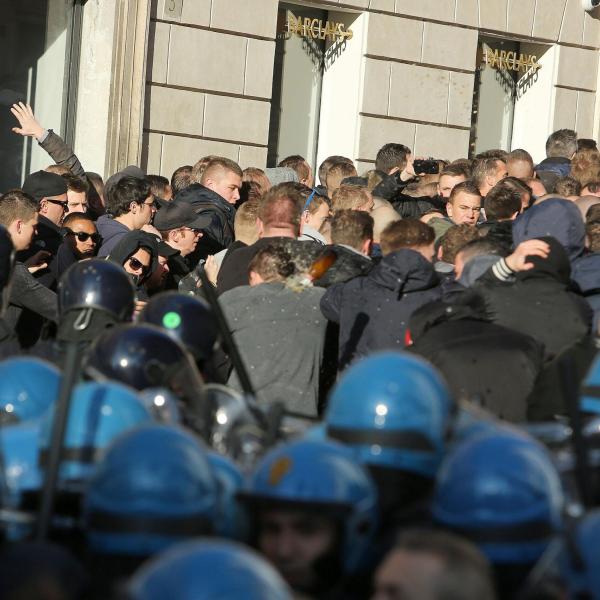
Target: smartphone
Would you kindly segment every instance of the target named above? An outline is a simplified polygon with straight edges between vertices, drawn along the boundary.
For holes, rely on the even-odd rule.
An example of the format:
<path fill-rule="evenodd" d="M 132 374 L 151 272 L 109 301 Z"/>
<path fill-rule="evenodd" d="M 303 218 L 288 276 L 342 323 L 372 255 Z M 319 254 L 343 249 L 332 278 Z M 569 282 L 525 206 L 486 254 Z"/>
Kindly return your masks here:
<path fill-rule="evenodd" d="M 438 174 L 440 169 L 439 161 L 431 159 L 432 160 L 415 160 L 413 164 L 414 170 L 417 175 L 422 174 Z"/>

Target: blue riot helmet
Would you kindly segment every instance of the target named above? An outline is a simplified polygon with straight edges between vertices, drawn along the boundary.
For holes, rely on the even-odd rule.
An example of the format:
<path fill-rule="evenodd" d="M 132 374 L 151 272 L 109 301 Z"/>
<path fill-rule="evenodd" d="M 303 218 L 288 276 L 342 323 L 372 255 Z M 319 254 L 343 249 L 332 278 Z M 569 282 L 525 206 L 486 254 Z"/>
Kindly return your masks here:
<path fill-rule="evenodd" d="M 84 368 L 87 375 L 96 380 L 115 380 L 130 386 L 139 391 L 149 388 L 163 387 L 174 393 L 183 402 L 183 416 L 185 424 L 205 436 L 208 419 L 206 403 L 203 402 L 203 389 L 202 378 L 191 356 L 181 344 L 173 339 L 159 327 L 149 324 L 141 325 L 122 325 L 111 329 L 99 337 L 90 348 Z"/>
<path fill-rule="evenodd" d="M 218 535 L 228 538 L 242 540 L 246 537 L 248 526 L 246 516 L 237 499 L 237 495 L 242 489 L 245 480 L 240 470 L 232 460 L 211 450 L 207 456 L 214 474 L 217 480 L 219 491 L 218 518 L 215 523 L 215 530 Z"/>
<path fill-rule="evenodd" d="M 99 554 L 146 556 L 161 551 L 174 543 L 190 538 L 213 533 L 219 514 L 219 487 L 208 458 L 208 451 L 198 439 L 182 429 L 160 425 L 147 425 L 125 434 L 113 443 L 98 466 L 89 484 L 85 500 L 85 518 L 89 547 Z"/>
<path fill-rule="evenodd" d="M 596 509 L 584 516 L 574 524 L 566 537 L 560 562 L 562 577 L 568 589 L 569 598 L 585 598 L 591 600 L 600 600 L 600 555 L 598 551 L 598 541 L 600 537 L 600 510 Z"/>
<path fill-rule="evenodd" d="M 511 429 L 470 437 L 451 451 L 438 472 L 432 506 L 432 514 L 436 522 L 447 528 L 458 532 L 475 542 L 493 564 L 531 565 L 542 555 L 552 537 L 561 527 L 564 496 L 559 475 L 548 452 L 542 445 L 525 434 Z"/>
<path fill-rule="evenodd" d="M 0 425 L 26 421 L 40 417 L 51 405 L 57 399 L 60 383 L 60 371 L 53 365 L 41 359 L 28 357 L 13 357 L 0 362 Z"/>
<path fill-rule="evenodd" d="M 198 363 L 202 364 L 211 358 L 218 333 L 217 322 L 207 302 L 197 297 L 172 291 L 160 293 L 152 297 L 140 314 L 139 321 L 153 324 L 160 327 L 176 340 L 186 347 Z"/>
<path fill-rule="evenodd" d="M 134 575 L 128 587 L 128 597 L 132 600 L 163 600 L 170 597 L 182 600 L 242 599 L 246 600 L 292 600 L 292 596 L 286 585 L 276 571 L 263 559 L 247 548 L 236 543 L 225 541 L 202 540 L 182 543 L 147 563 Z"/>
<path fill-rule="evenodd" d="M 583 412 L 592 415 L 600 415 L 600 355 L 597 355 L 586 375 L 581 387 L 580 394 L 580 407 Z"/>
<path fill-rule="evenodd" d="M 257 465 L 240 498 L 251 509 L 251 515 L 256 517 L 257 509 L 285 508 L 303 510 L 330 518 L 339 525 L 341 534 L 338 550 L 338 569 L 347 574 L 354 573 L 365 567 L 371 542 L 377 526 L 377 493 L 375 485 L 367 471 L 357 463 L 351 451 L 340 444 L 330 441 L 299 440 L 278 447 L 268 453 Z"/>
<path fill-rule="evenodd" d="M 76 262 L 65 271 L 59 280 L 58 293 L 59 324 L 57 338 L 62 341 L 93 341 L 99 333 L 117 323 L 132 320 L 135 304 L 135 289 L 130 278 L 123 268 L 109 261 L 97 258 L 93 258 Z"/>
<path fill-rule="evenodd" d="M 152 421 L 150 413 L 132 389 L 115 382 L 98 383 L 91 382 L 81 384 L 75 387 L 65 436 L 60 474 L 60 480 L 63 484 L 68 482 L 77 483 L 87 480 L 93 471 L 94 465 L 112 440 L 125 431 Z M 53 413 L 49 413 L 44 420 L 41 437 L 40 464 L 44 468 L 47 462 L 51 431 Z"/>
<path fill-rule="evenodd" d="M 4 226 L 0 226 L 0 314 L 0 318 L 4 316 L 5 311 L 8 306 L 10 297 L 12 278 L 16 257 L 16 253 L 10 235 Z"/>
<path fill-rule="evenodd" d="M 433 478 L 443 455 L 453 412 L 453 404 L 447 386 L 435 368 L 421 358 L 405 353 L 385 352 L 368 357 L 350 367 L 342 376 L 331 394 L 325 416 L 328 437 L 335 439 L 351 447 L 363 464 L 405 471 L 429 478 Z"/>

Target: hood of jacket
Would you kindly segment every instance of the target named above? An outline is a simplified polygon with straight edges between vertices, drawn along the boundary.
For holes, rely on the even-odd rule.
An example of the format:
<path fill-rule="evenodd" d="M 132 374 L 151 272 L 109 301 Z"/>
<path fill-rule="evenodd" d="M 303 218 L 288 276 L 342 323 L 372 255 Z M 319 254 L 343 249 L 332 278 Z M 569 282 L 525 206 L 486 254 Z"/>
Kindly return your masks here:
<path fill-rule="evenodd" d="M 198 183 L 194 183 L 180 191 L 175 198 L 176 200 L 186 202 L 192 205 L 196 212 L 200 212 L 206 209 L 216 207 L 222 211 L 232 223 L 235 216 L 235 207 L 217 193 Z"/>
<path fill-rule="evenodd" d="M 582 256 L 573 262 L 571 277 L 576 282 L 580 289 L 585 294 L 591 292 L 600 293 L 600 253 L 589 253 Z"/>
<path fill-rule="evenodd" d="M 398 293 L 408 293 L 433 288 L 439 284 L 439 279 L 432 264 L 416 251 L 408 249 L 401 249 L 385 256 L 369 273 L 368 278 L 375 284 Z"/>
<path fill-rule="evenodd" d="M 571 265 L 567 254 L 562 244 L 552 237 L 540 237 L 539 239 L 547 243 L 550 247 L 550 254 L 545 258 L 538 256 L 528 256 L 526 260 L 534 265 L 531 269 L 517 273 L 516 276 L 517 280 L 523 281 L 535 279 L 552 279 L 564 285 L 568 285 L 571 277 Z"/>
<path fill-rule="evenodd" d="M 127 259 L 139 249 L 143 248 L 149 251 L 151 255 L 151 260 L 150 267 L 145 276 L 139 280 L 134 277 L 134 282 L 139 285 L 151 276 L 157 266 L 158 248 L 158 242 L 156 237 L 144 231 L 136 230 L 128 233 L 118 242 L 112 250 L 107 258 L 111 261 L 123 266 Z"/>
<path fill-rule="evenodd" d="M 96 222 L 97 229 L 102 238 L 102 242 L 104 243 L 110 240 L 116 235 L 122 235 L 131 231 L 124 225 L 110 216 L 108 215 L 101 215 Z"/>
<path fill-rule="evenodd" d="M 570 259 L 573 260 L 583 253 L 585 245 L 585 227 L 580 211 L 573 202 L 558 198 L 551 198 L 528 209 L 513 222 L 513 239 L 515 247 L 526 240 L 551 236 L 563 245 Z"/>

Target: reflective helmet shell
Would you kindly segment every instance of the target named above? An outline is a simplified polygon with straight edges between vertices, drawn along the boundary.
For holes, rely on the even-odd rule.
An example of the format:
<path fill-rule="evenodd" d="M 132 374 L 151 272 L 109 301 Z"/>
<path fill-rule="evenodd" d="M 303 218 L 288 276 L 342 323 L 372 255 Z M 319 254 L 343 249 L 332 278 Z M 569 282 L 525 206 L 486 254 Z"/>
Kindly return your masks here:
<path fill-rule="evenodd" d="M 447 386 L 435 368 L 421 358 L 405 353 L 386 352 L 367 357 L 349 368 L 337 383 L 329 400 L 325 420 L 328 436 L 352 447 L 363 464 L 386 467 L 413 472 L 426 477 L 433 477 L 442 458 L 451 420 L 453 405 Z"/>
<path fill-rule="evenodd" d="M 241 497 L 247 502 L 257 502 L 267 506 L 271 504 L 310 507 L 316 510 L 333 509 L 343 519 L 344 532 L 342 564 L 347 573 L 360 569 L 368 558 L 367 554 L 377 525 L 377 494 L 375 485 L 367 471 L 357 463 L 351 451 L 340 444 L 330 441 L 301 440 L 280 446 L 267 454 L 259 463 L 249 480 Z"/>
<path fill-rule="evenodd" d="M 38 418 L 44 414 L 57 398 L 61 379 L 60 372 L 53 364 L 37 358 L 23 357 L 13 357 L 0 362 L 0 423 L 13 421 L 20 422 Z"/>
<path fill-rule="evenodd" d="M 97 339 L 90 349 L 87 362 L 87 370 L 92 374 L 99 373 L 102 377 L 119 381 L 138 390 L 154 387 L 166 386 L 168 379 L 175 368 L 188 358 L 184 348 L 160 328 L 149 324 L 141 325 L 124 325 L 110 329 Z"/>
<path fill-rule="evenodd" d="M 432 505 L 433 518 L 440 524 L 471 538 L 493 563 L 510 563 L 531 564 L 539 558 L 553 535 L 561 526 L 564 497 L 559 475 L 546 449 L 526 434 L 510 430 L 501 430 L 470 437 L 451 451 L 439 470 Z"/>
<path fill-rule="evenodd" d="M 99 383 L 82 383 L 75 387 L 64 442 L 64 458 L 61 464 L 60 477 L 61 481 L 79 481 L 88 479 L 93 470 L 93 466 L 109 443 L 123 432 L 145 423 L 151 422 L 153 418 L 132 389 L 115 382 Z M 52 427 L 53 410 L 44 417 L 42 427 L 40 464 L 45 465 Z"/>
<path fill-rule="evenodd" d="M 123 268 L 109 261 L 97 258 L 93 258 L 76 262 L 66 270 L 60 279 L 58 286 L 58 307 L 60 316 L 73 309 L 96 309 L 106 311 L 120 321 L 126 321 L 131 320 L 134 310 L 135 302 L 135 288 L 130 278 Z"/>
<path fill-rule="evenodd" d="M 139 321 L 153 324 L 160 327 L 189 350 L 196 360 L 208 360 L 212 355 L 214 346 L 218 333 L 218 328 L 209 306 L 206 302 L 194 296 L 171 291 L 160 293 L 152 297 L 140 315 Z"/>
<path fill-rule="evenodd" d="M 208 460 L 208 451 L 196 437 L 179 428 L 161 425 L 146 425 L 129 432 L 118 438 L 109 448 L 90 481 L 85 501 L 85 518 L 90 547 L 98 553 L 123 554 L 142 556 L 158 552 L 179 541 L 211 533 L 219 516 L 219 493 L 218 482 Z"/>
<path fill-rule="evenodd" d="M 129 597 L 133 600 L 163 600 L 167 598 L 175 598 L 179 600 L 211 600 L 218 599 L 271 600 L 292 600 L 291 593 L 277 572 L 263 559 L 247 548 L 233 542 L 205 540 L 181 543 L 143 566 L 133 577 L 128 587 Z"/>

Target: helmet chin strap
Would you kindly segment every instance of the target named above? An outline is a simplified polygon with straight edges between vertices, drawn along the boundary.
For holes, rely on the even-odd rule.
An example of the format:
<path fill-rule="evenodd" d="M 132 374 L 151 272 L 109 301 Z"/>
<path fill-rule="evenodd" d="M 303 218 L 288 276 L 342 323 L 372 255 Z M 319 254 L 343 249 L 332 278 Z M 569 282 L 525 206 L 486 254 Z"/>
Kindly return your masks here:
<path fill-rule="evenodd" d="M 82 331 L 86 330 L 89 326 L 92 319 L 93 309 L 89 308 L 80 312 L 73 324 L 73 329 L 76 331 Z"/>

